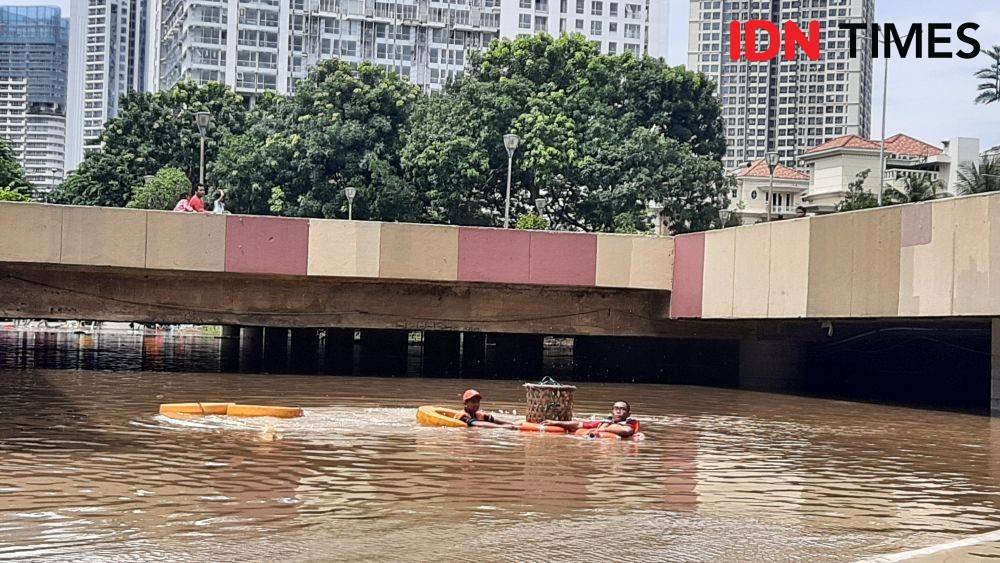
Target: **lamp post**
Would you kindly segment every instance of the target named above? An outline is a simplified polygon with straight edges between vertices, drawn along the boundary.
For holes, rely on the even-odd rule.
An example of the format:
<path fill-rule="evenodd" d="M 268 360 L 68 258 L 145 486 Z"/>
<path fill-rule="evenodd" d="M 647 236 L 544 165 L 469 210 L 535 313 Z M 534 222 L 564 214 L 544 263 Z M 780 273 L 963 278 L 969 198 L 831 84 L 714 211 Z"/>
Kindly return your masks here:
<path fill-rule="evenodd" d="M 886 169 L 885 148 L 885 134 L 887 91 L 888 61 L 888 56 L 884 60 L 883 91 L 883 98 L 881 122 L 880 162 L 880 180 L 878 188 L 877 198 L 878 206 L 882 205 Z"/>
<path fill-rule="evenodd" d="M 648 202 L 648 209 L 654 214 L 655 218 L 656 225 L 655 230 L 655 234 L 662 235 L 662 229 L 663 225 L 662 216 L 662 212 L 664 208 L 664 205 L 654 201 Z"/>
<path fill-rule="evenodd" d="M 774 173 L 779 161 L 779 157 L 778 152 L 767 152 L 766 158 L 769 171 L 769 190 L 766 205 L 766 222 L 770 222 L 771 218 L 771 207 L 773 196 L 773 187 Z"/>
<path fill-rule="evenodd" d="M 348 220 L 353 220 L 353 203 L 355 196 L 356 198 L 357 190 L 355 187 L 348 187 L 344 189 L 344 193 L 348 200 L 349 210 L 349 215 Z"/>
<path fill-rule="evenodd" d="M 520 142 L 520 137 L 515 134 L 505 134 L 503 137 L 503 142 L 508 154 L 508 167 L 506 191 L 504 221 L 504 228 L 509 228 L 510 216 L 511 182 L 512 166 L 512 161 L 513 155 L 517 148 Z"/>
<path fill-rule="evenodd" d="M 199 184 L 204 185 L 205 179 L 205 148 L 207 132 L 207 128 L 212 119 L 212 115 L 208 112 L 202 111 L 195 114 L 196 123 L 199 131 L 200 139 L 200 167 Z"/>
<path fill-rule="evenodd" d="M 724 208 L 719 210 L 720 225 L 720 229 L 724 229 L 732 213 L 729 209 Z"/>
<path fill-rule="evenodd" d="M 534 200 L 535 205 L 539 216 L 541 217 L 543 215 L 546 205 L 547 201 L 544 197 L 539 197 Z"/>

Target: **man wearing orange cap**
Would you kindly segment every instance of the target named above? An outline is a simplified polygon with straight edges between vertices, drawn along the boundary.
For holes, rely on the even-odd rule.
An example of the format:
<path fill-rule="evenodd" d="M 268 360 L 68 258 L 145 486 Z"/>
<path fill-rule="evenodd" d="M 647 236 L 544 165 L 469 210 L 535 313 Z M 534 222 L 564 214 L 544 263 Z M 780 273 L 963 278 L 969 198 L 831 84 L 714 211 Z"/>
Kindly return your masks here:
<path fill-rule="evenodd" d="M 515 429 L 518 427 L 509 422 L 497 419 L 491 414 L 480 410 L 481 395 L 476 389 L 470 389 L 465 391 L 462 397 L 464 404 L 464 410 L 459 414 L 458 418 L 470 426 L 492 428 L 506 428 Z"/>

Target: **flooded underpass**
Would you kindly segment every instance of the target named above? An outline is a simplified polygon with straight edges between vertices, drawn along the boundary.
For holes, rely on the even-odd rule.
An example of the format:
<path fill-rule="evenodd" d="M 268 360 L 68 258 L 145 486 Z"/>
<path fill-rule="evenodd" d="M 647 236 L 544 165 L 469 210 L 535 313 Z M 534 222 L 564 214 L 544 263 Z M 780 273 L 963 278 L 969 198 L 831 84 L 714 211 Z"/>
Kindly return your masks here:
<path fill-rule="evenodd" d="M 473 386 L 484 394 L 484 407 L 512 419 L 523 416 L 525 394 L 518 380 L 460 378 L 400 378 L 219 372 L 224 365 L 219 338 L 175 335 L 36 333 L 0 331 L 0 492 L 0 558 L 78 559 L 82 555 L 111 559 L 227 560 L 272 557 L 294 560 L 464 557 L 503 560 L 855 560 L 936 546 L 1000 529 L 1000 421 L 975 414 L 692 385 L 579 381 L 575 409 L 579 417 L 605 416 L 614 400 L 629 400 L 647 438 L 642 441 L 597 441 L 496 430 L 472 430 L 419 427 L 413 421 L 418 405 L 457 405 L 462 390 Z M 287 420 L 239 419 L 211 416 L 180 420 L 157 414 L 159 403 L 195 400 L 302 406 L 306 416 Z M 573 380 L 572 356 L 559 341 L 545 347 L 545 374 Z M 962 555 L 1000 556 L 995 541 L 964 548 Z M 410 369 L 421 361 L 417 341 L 411 346 Z"/>

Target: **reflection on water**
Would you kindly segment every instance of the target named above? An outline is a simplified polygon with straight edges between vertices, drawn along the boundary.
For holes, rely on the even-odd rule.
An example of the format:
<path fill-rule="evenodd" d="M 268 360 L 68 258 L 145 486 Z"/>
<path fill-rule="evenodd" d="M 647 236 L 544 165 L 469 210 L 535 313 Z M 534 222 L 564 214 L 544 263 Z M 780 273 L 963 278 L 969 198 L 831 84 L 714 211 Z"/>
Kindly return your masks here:
<path fill-rule="evenodd" d="M 416 405 L 454 404 L 464 387 L 477 386 L 491 409 L 523 411 L 524 393 L 515 382 L 162 372 L 114 356 L 102 340 L 100 353 L 69 345 L 0 357 L 0 557 L 74 557 L 83 552 L 97 557 L 233 560 L 271 556 L 295 559 L 468 557 L 511 560 L 628 558 L 690 560 L 779 559 L 849 559 L 917 548 L 1000 527 L 1000 423 L 984 417 L 717 389 L 655 385 L 582 384 L 575 409 L 585 415 L 602 415 L 616 398 L 630 399 L 648 438 L 642 442 L 610 442 L 502 431 L 425 428 L 413 424 Z M 307 416 L 293 420 L 172 419 L 156 414 L 159 402 L 221 400 L 304 406 Z M 164 370 L 192 366 L 211 371 L 211 340 L 167 341 L 158 357 Z M 52 370 L 52 358 L 75 358 L 82 370 Z M 281 438 L 263 442 L 260 429 L 274 424 Z M 135 371 L 105 372 L 126 365 Z"/>

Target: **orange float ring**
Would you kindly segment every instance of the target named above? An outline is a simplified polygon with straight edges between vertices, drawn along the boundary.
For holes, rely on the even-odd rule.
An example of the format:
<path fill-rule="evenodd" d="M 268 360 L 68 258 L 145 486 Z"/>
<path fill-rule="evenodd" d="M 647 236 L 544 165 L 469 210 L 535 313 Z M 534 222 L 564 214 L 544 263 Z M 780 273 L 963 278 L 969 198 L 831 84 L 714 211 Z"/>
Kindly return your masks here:
<path fill-rule="evenodd" d="M 520 422 L 518 426 L 520 431 L 527 432 L 554 433 L 559 434 L 563 434 L 567 433 L 567 430 L 558 426 L 540 424 L 527 422 Z"/>
<path fill-rule="evenodd" d="M 602 431 L 598 429 L 590 429 L 580 428 L 574 432 L 574 436 L 585 437 L 592 437 L 600 439 L 615 439 L 638 440 L 643 440 L 645 436 L 639 430 L 639 424 L 637 421 L 635 431 L 631 436 L 624 438 L 615 433 L 607 431 Z"/>
<path fill-rule="evenodd" d="M 417 423 L 425 426 L 454 427 L 468 428 L 468 424 L 459 419 L 462 411 L 440 407 L 432 406 L 422 406 L 417 409 L 416 417 Z"/>
<path fill-rule="evenodd" d="M 248 405 L 230 404 L 226 413 L 229 416 L 242 417 L 261 417 L 292 418 L 301 417 L 303 414 L 302 408 L 297 407 L 265 406 L 261 405 Z"/>

